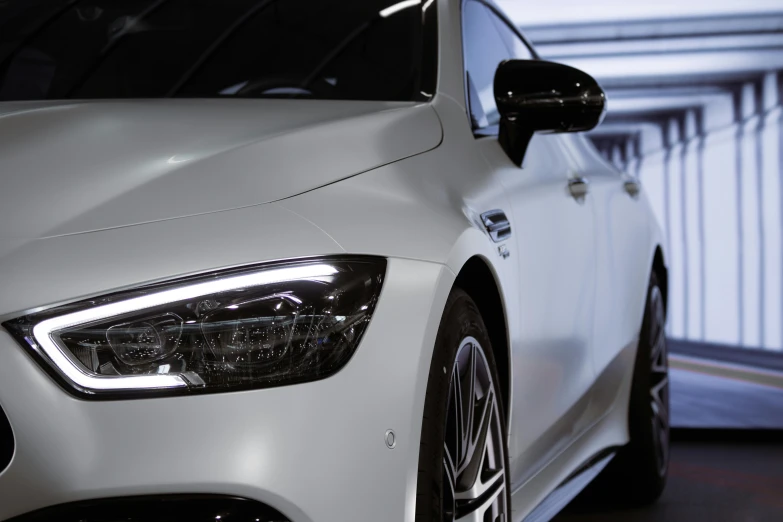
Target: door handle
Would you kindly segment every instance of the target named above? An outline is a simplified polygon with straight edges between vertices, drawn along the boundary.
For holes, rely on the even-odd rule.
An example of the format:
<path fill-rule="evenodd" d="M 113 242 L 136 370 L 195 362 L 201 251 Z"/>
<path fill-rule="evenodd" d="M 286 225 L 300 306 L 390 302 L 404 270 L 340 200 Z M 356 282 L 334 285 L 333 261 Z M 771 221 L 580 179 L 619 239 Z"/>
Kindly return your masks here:
<path fill-rule="evenodd" d="M 572 196 L 576 201 L 580 203 L 584 202 L 586 197 L 589 192 L 589 183 L 587 179 L 582 177 L 577 177 L 569 180 L 568 185 L 568 189 Z"/>
<path fill-rule="evenodd" d="M 625 190 L 632 199 L 638 199 L 639 194 L 641 191 L 641 184 L 639 180 L 635 179 L 627 179 L 623 185 Z"/>

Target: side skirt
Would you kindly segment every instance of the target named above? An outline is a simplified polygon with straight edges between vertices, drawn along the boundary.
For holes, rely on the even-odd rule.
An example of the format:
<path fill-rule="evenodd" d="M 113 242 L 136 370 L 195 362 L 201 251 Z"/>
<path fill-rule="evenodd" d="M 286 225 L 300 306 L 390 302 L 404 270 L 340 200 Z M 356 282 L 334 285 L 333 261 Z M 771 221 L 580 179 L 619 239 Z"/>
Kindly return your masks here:
<path fill-rule="evenodd" d="M 632 370 L 636 352 L 636 339 L 625 347 L 603 370 L 585 398 L 589 398 L 590 417 L 596 420 L 590 426 L 572 439 L 569 444 L 544 466 L 538 470 L 512 493 L 512 513 L 511 522 L 544 522 L 550 520 L 599 474 L 618 450 L 628 442 L 628 403 L 632 380 Z"/>
<path fill-rule="evenodd" d="M 535 508 L 528 516 L 524 518 L 522 522 L 548 522 L 570 503 L 609 463 L 614 457 L 618 448 L 609 448 L 592 457 L 564 481 Z"/>

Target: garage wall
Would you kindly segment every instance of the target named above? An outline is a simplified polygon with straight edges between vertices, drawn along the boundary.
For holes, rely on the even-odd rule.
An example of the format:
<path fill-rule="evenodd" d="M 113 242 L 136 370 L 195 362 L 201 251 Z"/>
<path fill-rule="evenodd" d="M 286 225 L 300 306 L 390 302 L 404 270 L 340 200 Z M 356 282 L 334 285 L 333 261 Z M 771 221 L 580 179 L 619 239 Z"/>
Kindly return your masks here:
<path fill-rule="evenodd" d="M 705 115 L 693 108 L 660 124 L 639 132 L 640 149 L 638 155 L 617 143 L 609 144 L 599 135 L 594 140 L 618 166 L 641 179 L 665 233 L 671 258 L 671 306 L 670 335 L 675 338 L 783 351 L 783 195 L 781 183 L 783 109 L 779 101 L 783 74 L 768 72 L 758 84 L 746 83 L 737 95 L 738 115 L 736 121 L 721 103 L 701 108 Z M 700 130 L 699 117 L 708 123 Z"/>
<path fill-rule="evenodd" d="M 543 58 L 572 65 L 597 76 L 609 96 L 609 116 L 590 137 L 606 157 L 630 174 L 640 178 L 666 236 L 670 255 L 670 338 L 783 352 L 783 108 L 783 2 L 762 0 L 697 0 L 686 2 L 665 0 L 654 4 L 611 0 L 597 0 L 588 4 L 575 0 L 560 0 L 539 8 L 525 0 L 499 0 L 536 46 Z"/>

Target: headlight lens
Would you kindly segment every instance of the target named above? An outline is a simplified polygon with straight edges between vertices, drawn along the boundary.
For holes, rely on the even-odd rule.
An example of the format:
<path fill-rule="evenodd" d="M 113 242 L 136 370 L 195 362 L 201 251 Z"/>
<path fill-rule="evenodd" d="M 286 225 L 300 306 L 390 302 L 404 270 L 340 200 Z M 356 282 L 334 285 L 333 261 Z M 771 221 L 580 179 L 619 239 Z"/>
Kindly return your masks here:
<path fill-rule="evenodd" d="M 367 326 L 379 295 L 386 266 L 385 259 L 360 258 L 289 263 L 224 272 L 158 285 L 56 308 L 10 321 L 3 326 L 45 360 L 76 392 L 104 398 L 132 393 L 216 391 L 275 386 L 324 378 L 341 369 L 352 356 Z"/>

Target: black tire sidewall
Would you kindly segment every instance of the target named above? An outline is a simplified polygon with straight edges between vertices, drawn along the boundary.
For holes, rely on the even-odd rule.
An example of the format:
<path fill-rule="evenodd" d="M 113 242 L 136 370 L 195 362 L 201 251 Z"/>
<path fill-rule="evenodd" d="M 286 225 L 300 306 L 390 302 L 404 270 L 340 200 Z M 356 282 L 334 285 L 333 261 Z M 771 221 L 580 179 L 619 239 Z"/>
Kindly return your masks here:
<path fill-rule="evenodd" d="M 630 441 L 626 449 L 638 468 L 637 478 L 642 488 L 648 489 L 651 496 L 658 497 L 665 486 L 668 467 L 661 474 L 658 468 L 656 453 L 657 449 L 653 436 L 651 426 L 653 413 L 650 401 L 651 377 L 651 360 L 652 354 L 651 331 L 655 317 L 655 312 L 652 308 L 652 296 L 654 289 L 661 290 L 656 276 L 653 272 L 649 284 L 645 309 L 635 363 L 633 382 L 629 404 L 628 422 Z M 644 500 L 644 494 L 640 500 Z"/>
<path fill-rule="evenodd" d="M 419 454 L 419 462 L 417 482 L 416 522 L 430 522 L 442 520 L 443 483 L 442 478 L 443 447 L 445 436 L 447 408 L 452 370 L 461 342 L 467 337 L 474 337 L 481 346 L 494 382 L 499 383 L 497 368 L 487 330 L 479 310 L 471 298 L 459 288 L 455 288 L 448 297 L 440 323 L 431 362 L 425 398 Z M 505 460 L 507 504 L 510 510 L 510 501 L 508 473 L 507 425 L 501 390 L 496 389 L 503 433 L 503 451 Z"/>
<path fill-rule="evenodd" d="M 590 509 L 621 506 L 630 507 L 639 507 L 649 505 L 659 498 L 666 485 L 667 474 L 659 472 L 655 454 L 656 449 L 652 433 L 652 410 L 650 402 L 651 368 L 652 345 L 649 341 L 654 313 L 651 309 L 651 298 L 654 288 L 661 290 L 657 276 L 653 272 L 648 286 L 642 323 L 633 372 L 633 379 L 629 399 L 627 418 L 630 442 L 618 451 L 616 456 L 607 467 L 579 496 L 573 504 L 579 508 L 585 507 Z"/>

